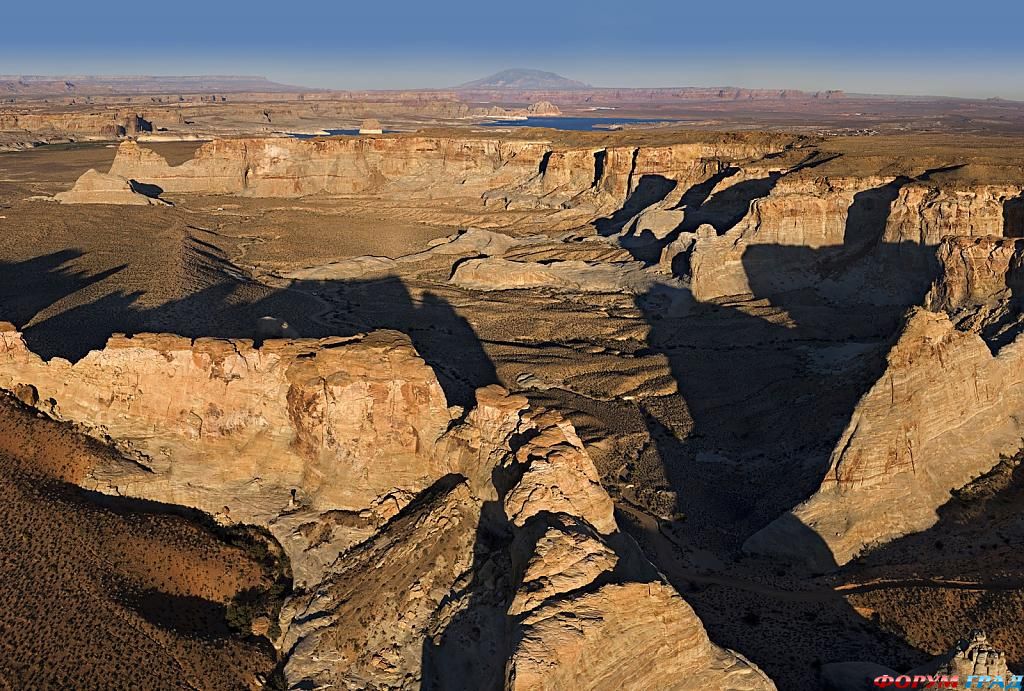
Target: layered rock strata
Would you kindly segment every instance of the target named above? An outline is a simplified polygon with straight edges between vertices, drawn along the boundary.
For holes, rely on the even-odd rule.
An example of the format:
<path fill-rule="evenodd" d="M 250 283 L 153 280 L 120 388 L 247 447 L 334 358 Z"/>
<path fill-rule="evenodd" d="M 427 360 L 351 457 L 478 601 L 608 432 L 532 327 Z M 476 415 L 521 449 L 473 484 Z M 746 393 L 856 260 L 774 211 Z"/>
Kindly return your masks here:
<path fill-rule="evenodd" d="M 813 288 L 821 292 L 849 291 L 851 279 L 864 297 L 883 304 L 900 303 L 921 299 L 916 286 L 929 280 L 931 254 L 946 235 L 974 236 L 1003 235 L 1005 203 L 1021 194 L 1020 185 L 974 185 L 952 188 L 929 182 L 926 177 L 812 177 L 808 174 L 776 172 L 777 179 L 763 178 L 766 195 L 750 200 L 748 209 L 734 209 L 741 217 L 733 227 L 693 237 L 690 263 L 693 295 L 700 301 L 748 293 L 763 294 Z M 841 265 L 847 273 L 847 283 L 839 285 L 834 274 Z M 860 267 L 853 263 L 870 256 Z"/>
<path fill-rule="evenodd" d="M 331 194 L 402 193 L 425 199 L 450 197 L 483 199 L 488 206 L 511 210 L 535 208 L 561 209 L 583 206 L 592 213 L 615 210 L 646 176 L 657 174 L 685 186 L 700 182 L 735 160 L 760 157 L 786 145 L 783 141 L 747 142 L 742 140 L 644 147 L 629 146 L 564 148 L 542 140 L 405 136 L 368 137 L 303 140 L 282 138 L 217 140 L 201 146 L 193 159 L 172 167 L 161 156 L 132 142 L 122 143 L 109 173 L 157 185 L 169 192 L 237 194 L 260 197 L 297 197 L 322 193 Z"/>
<path fill-rule="evenodd" d="M 45 362 L 29 350 L 18 333 L 9 326 L 0 333 L 0 387 L 10 389 L 30 383 L 55 417 L 84 424 L 95 434 L 129 442 L 147 471 L 122 475 L 96 468 L 94 482 L 117 492 L 199 507 L 214 513 L 226 512 L 235 520 L 264 521 L 295 502 L 316 509 L 363 510 L 398 487 L 415 494 L 449 471 L 426 451 L 454 418 L 435 376 L 402 333 L 382 331 L 361 337 L 312 340 L 272 340 L 255 349 L 250 341 L 184 338 L 167 335 L 114 336 L 103 350 L 93 351 L 74 364 L 58 358 Z M 210 458 L 231 459 L 211 466 Z"/>

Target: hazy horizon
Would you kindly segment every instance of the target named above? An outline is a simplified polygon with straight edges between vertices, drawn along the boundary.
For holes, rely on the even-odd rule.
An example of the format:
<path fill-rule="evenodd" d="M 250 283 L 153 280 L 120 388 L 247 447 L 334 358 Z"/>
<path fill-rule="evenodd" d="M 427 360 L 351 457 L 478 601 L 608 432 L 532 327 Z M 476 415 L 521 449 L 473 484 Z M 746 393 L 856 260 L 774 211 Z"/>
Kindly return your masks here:
<path fill-rule="evenodd" d="M 981 0 L 968 13 L 955 14 L 934 3 L 888 3 L 870 0 L 847 7 L 798 0 L 773 6 L 687 7 L 661 1 L 635 5 L 625 17 L 620 4 L 595 0 L 582 9 L 529 0 L 503 7 L 459 1 L 428 5 L 404 0 L 377 8 L 365 5 L 345 9 L 319 1 L 305 4 L 301 13 L 270 11 L 259 3 L 202 3 L 185 0 L 157 16 L 140 12 L 112 22 L 105 19 L 108 10 L 97 3 L 74 3 L 58 0 L 47 8 L 63 19 L 41 31 L 9 32 L 0 48 L 0 73 L 46 75 L 260 75 L 279 82 L 314 88 L 363 89 L 448 88 L 510 67 L 548 70 L 599 87 L 727 86 L 815 91 L 831 89 L 865 93 L 1024 99 L 1024 51 L 1016 35 L 1024 10 L 1019 4 Z M 8 26 L 34 26 L 40 18 L 28 7 L 4 9 Z"/>

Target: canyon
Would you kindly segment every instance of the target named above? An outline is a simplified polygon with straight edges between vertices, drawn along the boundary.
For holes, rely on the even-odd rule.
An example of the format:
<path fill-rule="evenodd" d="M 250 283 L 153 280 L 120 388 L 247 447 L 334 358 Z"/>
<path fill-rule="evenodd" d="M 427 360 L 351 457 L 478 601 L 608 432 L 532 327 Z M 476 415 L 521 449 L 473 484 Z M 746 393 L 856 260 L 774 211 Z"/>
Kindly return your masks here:
<path fill-rule="evenodd" d="M 188 662 L 196 688 L 679 689 L 865 689 L 865 674 L 967 668 L 981 649 L 1007 673 L 1024 665 L 1024 642 L 1015 623 L 1024 587 L 1016 513 L 1024 396 L 1021 295 L 1024 260 L 1024 166 L 1019 139 L 1001 132 L 832 136 L 808 128 L 720 132 L 662 127 L 586 132 L 441 126 L 380 135 L 288 137 L 235 123 L 243 132 L 204 128 L 200 142 L 106 132 L 106 105 L 93 141 L 0 153 L 0 390 L 0 452 L 7 485 L 24 488 L 40 477 L 74 496 L 60 511 L 156 510 L 166 534 L 199 534 L 179 556 L 193 564 L 193 549 L 219 555 L 209 569 L 235 574 L 216 588 L 207 574 L 152 584 L 119 563 L 111 579 L 189 599 L 222 628 L 202 646 L 120 592 L 96 600 L 134 625 L 161 632 L 156 647 L 192 661 L 214 647 L 228 660 L 214 678 L 204 663 Z M 157 133 L 175 108 L 185 120 L 227 111 L 220 102 L 133 109 Z M 343 108 L 325 97 L 267 105 L 295 113 Z M 23 685 L 57 680 L 3 659 L 0 668 Z M 451 107 L 440 95 L 416 102 L 416 118 Z M 571 112 L 574 99 L 538 92 L 528 98 Z M 62 115 L 46 125 L 65 138 L 81 120 Z M 136 545 L 112 517 L 102 539 Z M 168 672 L 155 664 L 148 683 L 163 688 Z M 21 503 L 57 501 L 22 490 Z M 922 625 L 922 610 L 951 613 Z M 346 114 L 381 115 L 358 102 Z"/>

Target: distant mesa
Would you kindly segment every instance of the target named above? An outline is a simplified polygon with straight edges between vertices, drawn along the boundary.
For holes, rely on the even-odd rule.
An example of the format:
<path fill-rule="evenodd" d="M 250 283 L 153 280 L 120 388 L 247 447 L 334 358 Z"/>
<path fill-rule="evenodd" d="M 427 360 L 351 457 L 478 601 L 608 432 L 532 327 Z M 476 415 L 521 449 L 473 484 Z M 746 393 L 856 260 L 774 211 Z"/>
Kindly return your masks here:
<path fill-rule="evenodd" d="M 530 116 L 560 116 L 562 113 L 560 109 L 554 104 L 548 101 L 541 101 L 532 104 L 527 107 L 527 111 Z"/>
<path fill-rule="evenodd" d="M 589 84 L 567 78 L 552 72 L 518 68 L 505 70 L 484 78 L 468 82 L 459 86 L 458 89 L 475 90 L 507 89 L 516 90 L 560 90 L 583 89 L 592 88 Z"/>
<path fill-rule="evenodd" d="M 376 119 L 364 119 L 361 124 L 358 131 L 359 135 L 379 134 L 383 134 L 383 127 L 380 121 Z"/>
<path fill-rule="evenodd" d="M 210 93 L 255 92 L 264 93 L 298 91 L 311 91 L 304 87 L 273 82 L 261 76 L 210 75 L 192 76 L 126 76 L 0 75 L 0 92 L 30 96 L 63 95 L 71 94 L 80 95 L 176 93 Z"/>

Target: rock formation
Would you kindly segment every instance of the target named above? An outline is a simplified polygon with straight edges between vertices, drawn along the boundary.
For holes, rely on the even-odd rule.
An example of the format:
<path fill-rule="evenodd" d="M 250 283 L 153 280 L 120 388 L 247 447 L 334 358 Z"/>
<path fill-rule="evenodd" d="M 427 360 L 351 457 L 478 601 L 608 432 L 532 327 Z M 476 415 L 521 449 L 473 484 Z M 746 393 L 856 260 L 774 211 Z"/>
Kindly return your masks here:
<path fill-rule="evenodd" d="M 201 146 L 193 159 L 172 167 L 161 156 L 130 141 L 121 144 L 110 173 L 159 186 L 168 192 L 239 194 L 260 197 L 297 197 L 320 193 L 334 194 L 391 193 L 426 199 L 481 197 L 488 207 L 561 209 L 580 206 L 591 214 L 619 207 L 644 175 L 655 172 L 686 186 L 699 182 L 725 165 L 724 161 L 761 156 L 785 145 L 784 139 L 744 140 L 646 147 L 566 148 L 535 140 L 408 136 L 302 140 L 294 139 L 243 139 L 216 141 Z"/>
<path fill-rule="evenodd" d="M 657 582 L 608 585 L 594 592 L 582 594 L 568 601 L 556 601 L 536 609 L 522 620 L 521 640 L 509 665 L 508 687 L 517 691 L 537 689 L 633 689 L 656 688 L 694 691 L 712 688 L 736 690 L 775 689 L 774 684 L 750 662 L 710 644 L 699 620 L 688 605 L 668 586 Z M 608 656 L 607 651 L 624 645 L 633 651 L 643 651 L 643 655 Z"/>
<path fill-rule="evenodd" d="M 226 520 L 268 525 L 285 547 L 304 592 L 287 605 L 282 615 L 289 684 L 408 689 L 453 680 L 464 666 L 485 687 L 507 677 L 512 688 L 647 688 L 671 678 L 672 688 L 775 689 L 770 680 L 751 662 L 712 643 L 691 608 L 667 585 L 630 539 L 617 531 L 612 504 L 578 435 L 568 421 L 494 385 L 477 391 L 477 406 L 462 417 L 448 407 L 436 378 L 401 333 L 379 332 L 347 339 L 267 341 L 258 350 L 249 342 L 153 335 L 119 336 L 73 365 L 58 358 L 45 363 L 28 350 L 10 324 L 0 329 L 0 388 L 33 387 L 38 407 L 54 418 L 76 422 L 95 436 L 116 438 L 140 465 L 109 464 L 92 467 L 86 484 L 102 490 L 201 507 Z M 636 645 L 610 645 L 624 635 Z"/>
<path fill-rule="evenodd" d="M 1007 665 L 1005 653 L 992 646 L 983 630 L 974 630 L 957 642 L 950 651 L 921 666 L 902 673 L 870 662 L 846 662 L 825 664 L 822 669 L 822 680 L 825 691 L 857 691 L 875 686 L 872 682 L 879 677 L 888 677 L 891 686 L 898 677 L 913 679 L 924 675 L 929 678 L 943 678 L 950 679 L 948 688 L 991 688 L 1008 687 L 1014 675 Z M 980 679 L 968 679 L 972 676 L 981 676 L 1001 679 L 997 682 L 990 680 L 991 685 Z"/>
<path fill-rule="evenodd" d="M 377 332 L 362 338 L 311 340 L 267 341 L 258 350 L 249 342 L 153 335 L 115 336 L 104 350 L 94 351 L 75 364 L 59 359 L 44 362 L 28 350 L 16 331 L 0 332 L 0 387 L 31 383 L 56 417 L 89 426 L 95 433 L 129 441 L 150 472 L 119 475 L 122 469 L 96 470 L 98 486 L 198 507 L 215 514 L 228 508 L 233 520 L 264 521 L 288 505 L 292 489 L 301 488 L 300 501 L 305 507 L 361 511 L 398 488 L 417 493 L 451 470 L 424 454 L 454 417 L 434 374 L 414 352 L 408 338 L 393 332 Z M 207 458 L 231 458 L 231 462 L 211 470 Z"/>
<path fill-rule="evenodd" d="M 116 138 L 128 135 L 133 136 L 143 132 L 152 132 L 152 123 L 139 114 L 118 109 L 104 113 L 73 111 L 62 113 L 47 113 L 0 111 L 0 131 L 25 131 L 35 133 L 61 133 L 94 138 Z"/>
<path fill-rule="evenodd" d="M 1007 666 L 1005 654 L 992 646 L 983 631 L 975 630 L 959 642 L 940 664 L 937 670 L 937 674 L 950 676 L 956 675 L 963 680 L 972 675 L 984 675 L 992 677 L 1002 677 L 1008 681 L 1011 673 Z"/>
<path fill-rule="evenodd" d="M 379 120 L 373 119 L 365 119 L 360 125 L 358 132 L 361 135 L 383 134 L 383 127 Z"/>
<path fill-rule="evenodd" d="M 623 291 L 640 295 L 651 288 L 653 281 L 638 262 L 609 263 L 571 260 L 546 263 L 513 261 L 500 258 L 467 259 L 459 264 L 451 280 L 453 284 L 466 288 L 489 291 L 525 288 L 547 288 L 564 291 L 613 293 Z"/>
<path fill-rule="evenodd" d="M 115 175 L 101 173 L 91 169 L 80 177 L 70 191 L 59 193 L 55 196 L 56 200 L 63 204 L 102 204 L 135 205 L 143 206 L 150 205 L 166 205 L 162 200 L 142 194 L 137 191 L 130 181 Z"/>
<path fill-rule="evenodd" d="M 554 104 L 548 101 L 540 101 L 533 103 L 527 107 L 527 112 L 532 116 L 560 116 L 562 113 L 560 109 Z"/>
<path fill-rule="evenodd" d="M 1004 202 L 1019 193 L 1019 187 L 982 185 L 969 189 L 946 189 L 921 180 L 890 178 L 815 178 L 776 171 L 777 182 L 763 178 L 768 195 L 751 201 L 748 209 L 734 209 L 743 217 L 732 229 L 699 239 L 692 250 L 693 293 L 700 300 L 752 292 L 748 277 L 753 273 L 770 281 L 770 290 L 779 292 L 810 287 L 828 291 L 828 276 L 838 262 L 847 264 L 870 255 L 871 261 L 858 270 L 858 287 L 880 303 L 918 300 L 913 279 L 927 278 L 928 255 L 948 233 L 970 236 L 1002 235 Z M 797 247 L 818 251 L 819 259 L 811 262 L 794 250 L 785 262 L 781 252 L 757 252 L 758 246 Z M 902 248 L 901 252 L 883 252 L 886 247 Z M 725 219 L 708 219 L 712 223 L 725 223 Z"/>
<path fill-rule="evenodd" d="M 869 623 L 871 611 L 834 583 L 869 562 L 856 556 L 948 518 L 950 495 L 1020 448 L 1024 399 L 1022 277 L 1019 170 L 962 169 L 932 156 L 896 161 L 871 153 L 875 143 L 821 142 L 787 136 L 594 133 L 467 133 L 427 129 L 412 135 L 296 139 L 274 136 L 212 140 L 179 165 L 134 141 L 121 144 L 108 176 L 89 171 L 61 201 L 129 199 L 147 184 L 170 191 L 179 207 L 142 215 L 163 222 L 182 297 L 164 310 L 133 304 L 132 279 L 100 270 L 96 257 L 115 253 L 109 240 L 37 260 L 15 248 L 9 275 L 40 281 L 39 298 L 10 301 L 26 335 L 0 328 L 0 386 L 40 413 L 113 444 L 123 453 L 90 466 L 80 481 L 86 489 L 201 508 L 223 523 L 251 522 L 270 530 L 289 555 L 296 587 L 272 637 L 293 688 L 774 688 L 746 653 L 786 688 L 812 688 L 819 675 L 834 687 L 879 669 L 863 662 L 831 667 L 845 641 L 822 642 L 839 630 L 889 665 L 920 661 L 923 647 L 913 631 Z M 28 346 L 67 323 L 123 303 L 130 305 L 95 333 L 131 330 L 73 362 L 37 357 Z M 139 333 L 147 329 L 256 335 L 263 342 Z M 406 243 L 379 242 L 392 218 L 417 224 Z M 790 635 L 807 653 L 790 665 L 776 639 Z M 254 113 L 279 127 L 275 104 Z M 69 214 L 54 205 L 25 203 L 34 211 Z M 870 588 L 913 589 L 864 577 Z"/>

